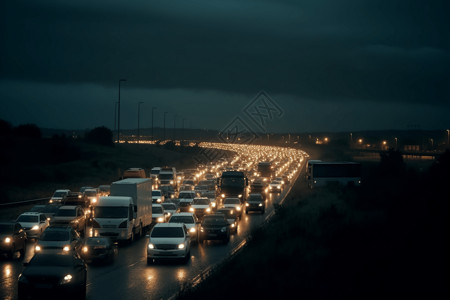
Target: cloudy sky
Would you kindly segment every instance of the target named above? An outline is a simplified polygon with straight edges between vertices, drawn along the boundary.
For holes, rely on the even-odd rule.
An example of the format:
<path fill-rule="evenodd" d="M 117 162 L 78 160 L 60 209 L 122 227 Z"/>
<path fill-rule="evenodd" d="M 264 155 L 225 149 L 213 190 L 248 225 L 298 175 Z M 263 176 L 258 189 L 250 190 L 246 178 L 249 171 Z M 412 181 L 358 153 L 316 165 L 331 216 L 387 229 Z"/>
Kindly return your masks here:
<path fill-rule="evenodd" d="M 254 127 L 245 112 L 247 105 L 257 105 L 261 90 L 278 109 L 279 113 L 263 125 L 266 131 L 352 131 L 370 129 L 446 129 L 450 127 L 450 47 L 449 22 L 450 1 L 446 0 L 197 0 L 137 0 L 133 1 L 105 0 L 17 0 L 0 2 L 0 117 L 14 124 L 33 123 L 45 128 L 84 129 L 103 125 L 113 129 L 115 104 L 118 100 L 119 79 L 127 78 L 121 85 L 121 128 L 137 128 L 138 101 L 144 102 L 141 106 L 141 127 L 151 127 L 151 107 L 155 107 L 155 126 L 163 126 L 163 113 L 167 112 L 167 127 L 180 126 L 184 118 L 186 127 L 222 129 L 238 117 Z"/>

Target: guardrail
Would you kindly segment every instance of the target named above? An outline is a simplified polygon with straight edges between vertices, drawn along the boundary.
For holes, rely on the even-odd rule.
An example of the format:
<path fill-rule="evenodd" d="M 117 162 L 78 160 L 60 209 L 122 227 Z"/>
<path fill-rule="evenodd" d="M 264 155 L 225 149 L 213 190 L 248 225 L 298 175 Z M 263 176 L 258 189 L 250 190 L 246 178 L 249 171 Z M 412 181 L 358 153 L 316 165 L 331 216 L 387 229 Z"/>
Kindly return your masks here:
<path fill-rule="evenodd" d="M 50 197 L 46 197 L 44 198 L 40 198 L 36 199 L 28 200 L 13 202 L 4 203 L 0 203 L 0 207 L 18 206 L 25 205 L 25 204 L 38 203 L 42 201 L 46 201 L 50 200 Z"/>

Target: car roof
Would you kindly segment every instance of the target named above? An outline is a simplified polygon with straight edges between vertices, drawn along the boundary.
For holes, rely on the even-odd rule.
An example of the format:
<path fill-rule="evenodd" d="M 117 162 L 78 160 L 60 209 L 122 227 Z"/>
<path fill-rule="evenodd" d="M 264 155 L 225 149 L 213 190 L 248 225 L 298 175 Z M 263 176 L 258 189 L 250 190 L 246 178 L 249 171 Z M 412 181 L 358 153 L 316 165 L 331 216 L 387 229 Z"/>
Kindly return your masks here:
<path fill-rule="evenodd" d="M 72 231 L 73 228 L 67 225 L 63 226 L 52 225 L 48 227 L 44 230 L 47 231 Z"/>
<path fill-rule="evenodd" d="M 194 216 L 194 214 L 189 212 L 181 212 L 177 213 L 175 213 L 171 216 Z"/>
<path fill-rule="evenodd" d="M 43 213 L 39 212 L 25 212 L 20 215 L 40 215 Z"/>
<path fill-rule="evenodd" d="M 79 207 L 81 206 L 71 205 L 64 205 L 60 207 L 59 208 L 59 209 L 63 209 L 68 210 L 74 209 L 78 207 Z"/>
<path fill-rule="evenodd" d="M 182 223 L 158 223 L 152 228 L 167 227 L 171 227 L 173 228 L 178 227 L 182 227 L 186 226 Z"/>
<path fill-rule="evenodd" d="M 153 206 L 151 207 L 162 207 L 162 205 L 160 204 L 155 203 L 151 205 Z"/>

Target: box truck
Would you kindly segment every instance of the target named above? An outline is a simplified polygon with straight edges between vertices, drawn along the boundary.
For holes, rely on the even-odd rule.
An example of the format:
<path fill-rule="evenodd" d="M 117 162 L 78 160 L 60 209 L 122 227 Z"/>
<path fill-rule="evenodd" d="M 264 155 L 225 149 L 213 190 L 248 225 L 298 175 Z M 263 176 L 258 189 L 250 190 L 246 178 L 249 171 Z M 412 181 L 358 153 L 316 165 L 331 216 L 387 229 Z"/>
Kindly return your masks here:
<path fill-rule="evenodd" d="M 136 178 L 128 178 L 120 181 L 112 182 L 110 190 L 110 196 L 121 197 L 131 197 L 133 208 L 133 219 L 126 222 L 123 222 L 119 225 L 126 226 L 129 233 L 125 239 L 132 241 L 135 236 L 141 236 L 144 229 L 148 228 L 152 223 L 152 183 L 150 179 Z M 102 226 L 97 219 L 95 213 L 95 207 L 94 210 L 94 219 L 98 225 Z M 119 237 L 116 239 L 124 239 L 123 237 Z M 99 203 L 95 206 L 98 207 Z M 100 232 L 105 230 L 101 230 Z"/>

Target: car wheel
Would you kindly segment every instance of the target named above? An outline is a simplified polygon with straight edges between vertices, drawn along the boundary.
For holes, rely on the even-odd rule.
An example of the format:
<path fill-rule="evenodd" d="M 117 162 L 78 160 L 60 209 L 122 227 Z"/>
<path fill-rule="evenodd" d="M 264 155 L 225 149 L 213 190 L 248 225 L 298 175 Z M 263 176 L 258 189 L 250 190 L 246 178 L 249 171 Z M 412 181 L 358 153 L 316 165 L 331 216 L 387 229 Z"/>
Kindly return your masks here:
<path fill-rule="evenodd" d="M 135 239 L 134 231 L 132 229 L 131 236 L 128 241 L 129 244 L 131 244 Z"/>
<path fill-rule="evenodd" d="M 147 265 L 149 265 L 153 264 L 153 259 L 151 258 L 147 258 Z"/>

